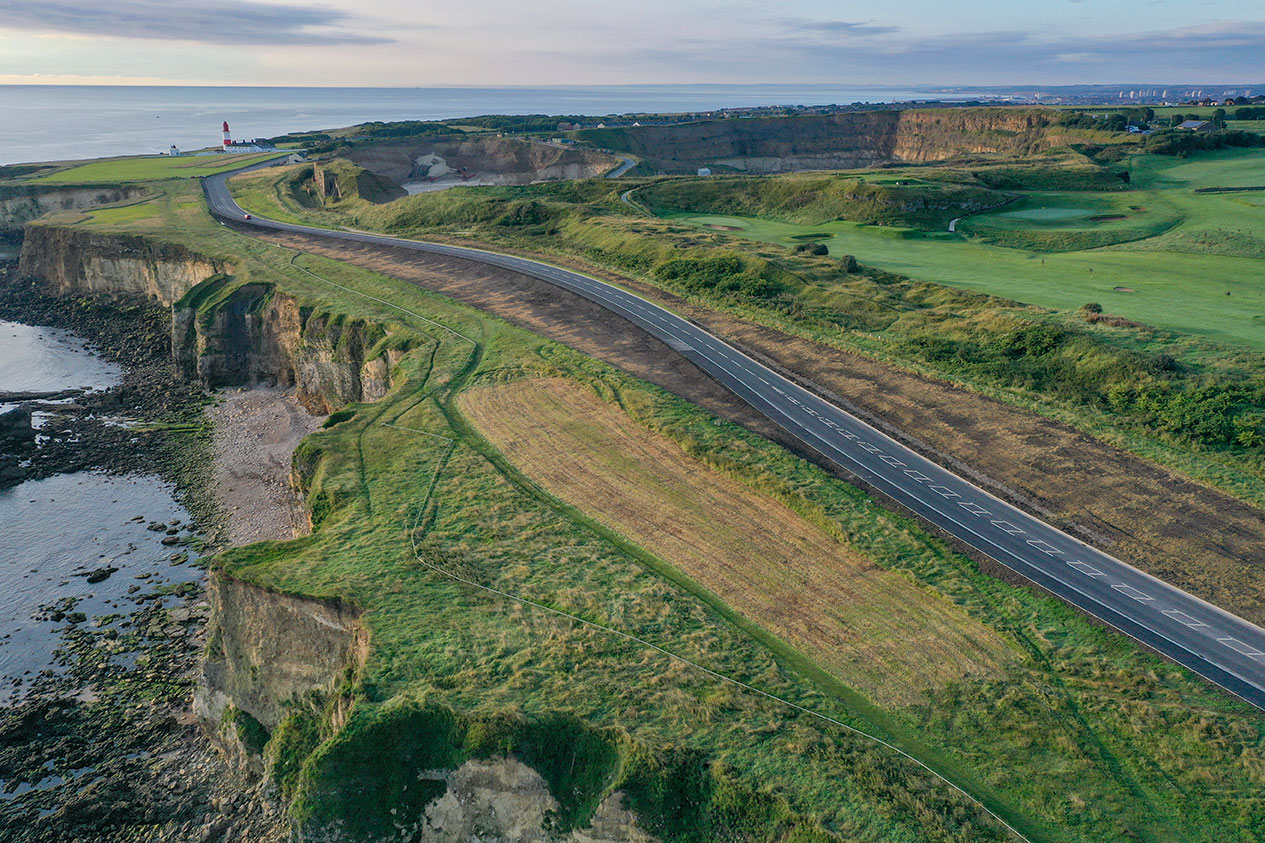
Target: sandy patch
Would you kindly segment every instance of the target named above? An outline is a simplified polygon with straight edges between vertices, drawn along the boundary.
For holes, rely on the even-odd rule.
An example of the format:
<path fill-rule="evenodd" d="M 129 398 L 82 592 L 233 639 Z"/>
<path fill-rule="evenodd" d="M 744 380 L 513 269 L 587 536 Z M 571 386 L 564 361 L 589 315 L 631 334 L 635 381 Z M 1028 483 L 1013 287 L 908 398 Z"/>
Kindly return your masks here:
<path fill-rule="evenodd" d="M 266 540 L 285 540 L 308 532 L 307 519 L 290 486 L 291 457 L 299 442 L 323 423 L 325 416 L 311 416 L 297 403 L 292 393 L 272 387 L 257 387 L 224 391 L 219 404 L 207 411 L 214 425 L 215 490 L 229 517 L 227 531 L 229 543 L 235 546 Z"/>

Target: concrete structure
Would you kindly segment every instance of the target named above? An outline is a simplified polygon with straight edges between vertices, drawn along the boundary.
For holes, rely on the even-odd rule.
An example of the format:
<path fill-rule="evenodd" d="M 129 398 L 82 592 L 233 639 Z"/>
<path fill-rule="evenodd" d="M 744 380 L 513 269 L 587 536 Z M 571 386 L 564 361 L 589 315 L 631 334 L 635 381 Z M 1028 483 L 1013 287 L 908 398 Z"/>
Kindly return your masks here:
<path fill-rule="evenodd" d="M 181 151 L 173 144 L 168 151 L 168 155 L 172 157 L 178 157 L 181 155 Z"/>
<path fill-rule="evenodd" d="M 700 168 L 696 171 L 698 176 L 711 176 L 712 172 L 710 168 Z"/>

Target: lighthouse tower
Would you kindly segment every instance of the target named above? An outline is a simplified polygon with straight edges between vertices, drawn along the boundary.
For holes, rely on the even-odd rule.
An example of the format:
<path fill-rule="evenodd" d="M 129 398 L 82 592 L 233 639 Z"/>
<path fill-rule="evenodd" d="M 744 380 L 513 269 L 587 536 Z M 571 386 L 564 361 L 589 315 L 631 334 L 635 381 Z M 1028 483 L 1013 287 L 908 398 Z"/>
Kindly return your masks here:
<path fill-rule="evenodd" d="M 231 144 L 231 137 L 228 123 L 225 121 L 223 124 L 223 147 L 224 151 L 227 151 Z"/>

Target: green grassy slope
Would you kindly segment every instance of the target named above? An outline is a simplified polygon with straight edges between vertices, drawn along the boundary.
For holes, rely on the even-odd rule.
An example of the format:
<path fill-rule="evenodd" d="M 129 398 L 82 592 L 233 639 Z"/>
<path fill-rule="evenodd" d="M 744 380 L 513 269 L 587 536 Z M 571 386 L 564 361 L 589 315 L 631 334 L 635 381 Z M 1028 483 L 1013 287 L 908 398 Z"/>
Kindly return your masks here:
<path fill-rule="evenodd" d="M 176 178 L 196 178 L 237 168 L 248 164 L 280 157 L 287 153 L 240 153 L 223 155 L 189 155 L 173 158 L 163 156 L 105 159 L 72 166 L 30 179 L 32 184 L 109 183 L 158 181 Z"/>
<path fill-rule="evenodd" d="M 769 443 L 563 347 L 407 284 L 325 260 L 297 258 L 318 279 L 291 268 L 291 254 L 214 226 L 187 185 L 170 187 L 149 218 L 89 220 L 95 230 L 150 233 L 238 262 L 234 280 L 273 283 L 315 309 L 376 321 L 413 340 L 386 399 L 339 414 L 295 455 L 316 528 L 312 537 L 233 550 L 218 563 L 234 575 L 279 591 L 349 600 L 365 610 L 373 648 L 362 678 L 344 691 L 355 703 L 346 728 L 333 732 L 325 699 L 307 701 L 269 739 L 267 752 L 298 817 L 317 827 L 341 816 L 360 839 L 391 829 L 391 808 L 414 813 L 436 790 L 416 785 L 418 772 L 512 751 L 541 769 L 562 807 L 561 828 L 583 823 L 604 792 L 621 787 L 651 831 L 668 840 L 1004 840 L 998 826 L 926 771 L 872 742 L 682 665 L 635 643 L 440 576 L 419 558 L 479 583 L 638 635 L 724 674 L 890 739 L 980 796 L 1035 840 L 1251 840 L 1264 831 L 1265 736 L 1256 713 L 1116 636 L 1093 627 L 1060 603 L 994 580 L 909 522 L 885 512 L 862 493 Z M 1003 675 L 941 687 L 916 704 L 882 710 L 710 597 L 674 569 L 540 490 L 472 431 L 454 401 L 466 388 L 544 375 L 572 378 L 625 409 L 632 421 L 683 444 L 687 453 L 782 501 L 865 556 L 958 606 L 1011 643 L 1016 657 Z M 473 343 L 436 329 L 436 321 L 474 339 Z"/>

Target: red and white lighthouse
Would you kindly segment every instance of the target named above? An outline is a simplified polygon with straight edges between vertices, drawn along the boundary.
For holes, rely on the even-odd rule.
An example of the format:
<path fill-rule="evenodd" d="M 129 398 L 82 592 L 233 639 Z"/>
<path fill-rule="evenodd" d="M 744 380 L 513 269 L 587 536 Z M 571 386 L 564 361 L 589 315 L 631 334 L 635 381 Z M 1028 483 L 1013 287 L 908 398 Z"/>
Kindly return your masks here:
<path fill-rule="evenodd" d="M 226 151 L 231 146 L 231 137 L 228 123 L 225 121 L 223 124 L 223 147 Z"/>

